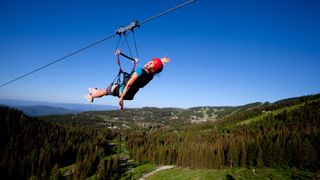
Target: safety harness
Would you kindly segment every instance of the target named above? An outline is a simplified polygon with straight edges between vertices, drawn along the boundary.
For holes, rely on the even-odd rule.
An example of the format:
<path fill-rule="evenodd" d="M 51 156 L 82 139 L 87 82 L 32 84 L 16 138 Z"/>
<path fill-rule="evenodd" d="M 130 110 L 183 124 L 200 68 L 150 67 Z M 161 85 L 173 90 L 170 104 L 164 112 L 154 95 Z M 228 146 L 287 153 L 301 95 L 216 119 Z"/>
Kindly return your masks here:
<path fill-rule="evenodd" d="M 119 36 L 119 40 L 118 40 L 115 52 L 116 59 L 119 69 L 119 71 L 117 75 L 114 79 L 111 84 L 120 84 L 125 83 L 125 85 L 130 78 L 132 74 L 135 70 L 136 66 L 138 62 L 138 58 L 137 58 L 133 58 L 132 55 L 128 40 L 127 39 L 130 32 L 131 32 L 133 38 L 136 55 L 138 57 L 138 51 L 135 38 L 134 29 L 134 28 L 139 27 L 139 25 L 138 21 L 134 20 L 128 26 L 124 27 L 123 26 L 116 30 L 116 34 L 120 35 Z M 133 62 L 133 66 L 131 72 L 132 73 L 128 73 L 123 70 L 121 66 L 121 60 L 120 56 L 121 56 Z M 121 49 L 122 49 L 125 43 L 126 43 L 128 49 L 130 54 L 130 56 L 123 53 Z M 122 40 L 122 45 L 120 49 L 119 46 L 119 45 L 121 41 L 122 35 L 124 36 L 124 40 Z"/>

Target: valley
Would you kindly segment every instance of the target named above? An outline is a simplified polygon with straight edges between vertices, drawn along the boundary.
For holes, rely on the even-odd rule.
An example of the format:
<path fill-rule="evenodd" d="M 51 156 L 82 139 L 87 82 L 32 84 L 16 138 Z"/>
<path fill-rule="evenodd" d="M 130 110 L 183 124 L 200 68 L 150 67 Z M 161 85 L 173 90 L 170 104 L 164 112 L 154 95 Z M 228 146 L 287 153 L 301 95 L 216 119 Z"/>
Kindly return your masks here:
<path fill-rule="evenodd" d="M 4 177 L 10 178 L 37 177 L 59 179 L 79 178 L 96 179 L 198 179 L 253 179 L 257 178 L 286 179 L 311 179 L 320 177 L 319 169 L 320 135 L 320 94 L 282 100 L 272 103 L 253 103 L 236 107 L 197 107 L 186 109 L 149 107 L 137 109 L 128 109 L 120 113 L 116 110 L 104 111 L 93 111 L 64 115 L 53 115 L 37 117 L 29 117 L 18 111 L 1 106 L 1 165 L 1 171 Z M 31 169 L 31 171 L 21 171 L 19 165 L 22 160 L 24 169 Z M 170 167 L 170 169 L 159 171 L 155 171 L 164 167 Z"/>

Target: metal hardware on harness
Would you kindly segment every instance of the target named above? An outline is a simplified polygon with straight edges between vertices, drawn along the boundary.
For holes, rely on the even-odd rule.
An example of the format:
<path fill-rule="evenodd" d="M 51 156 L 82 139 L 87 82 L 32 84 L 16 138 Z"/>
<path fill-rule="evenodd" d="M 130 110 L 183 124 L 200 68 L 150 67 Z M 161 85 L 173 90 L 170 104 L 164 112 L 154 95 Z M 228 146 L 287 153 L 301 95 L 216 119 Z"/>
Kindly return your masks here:
<path fill-rule="evenodd" d="M 133 28 L 140 27 L 139 22 L 135 20 L 133 20 L 128 26 L 124 27 L 123 26 L 116 30 L 116 34 L 120 35 L 120 37 L 123 33 L 125 36 L 125 33 L 129 30 L 133 31 L 135 29 Z"/>

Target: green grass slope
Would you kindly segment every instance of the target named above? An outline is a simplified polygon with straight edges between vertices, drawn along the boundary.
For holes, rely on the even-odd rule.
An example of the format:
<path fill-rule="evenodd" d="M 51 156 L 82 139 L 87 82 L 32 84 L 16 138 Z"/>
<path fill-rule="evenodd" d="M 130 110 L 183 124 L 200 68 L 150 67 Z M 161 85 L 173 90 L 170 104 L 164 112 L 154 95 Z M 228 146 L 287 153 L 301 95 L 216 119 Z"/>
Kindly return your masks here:
<path fill-rule="evenodd" d="M 230 180 L 234 179 L 253 180 L 257 180 L 274 179 L 280 180 L 303 179 L 310 179 L 320 177 L 316 175 L 309 172 L 303 171 L 296 169 L 280 169 L 260 168 L 256 169 L 240 168 L 235 168 L 216 170 L 204 170 L 184 168 L 176 168 L 174 169 L 166 170 L 155 173 L 154 175 L 148 178 L 148 180 L 169 180 L 167 179 L 174 180 L 213 180 L 211 179 L 220 180 Z"/>

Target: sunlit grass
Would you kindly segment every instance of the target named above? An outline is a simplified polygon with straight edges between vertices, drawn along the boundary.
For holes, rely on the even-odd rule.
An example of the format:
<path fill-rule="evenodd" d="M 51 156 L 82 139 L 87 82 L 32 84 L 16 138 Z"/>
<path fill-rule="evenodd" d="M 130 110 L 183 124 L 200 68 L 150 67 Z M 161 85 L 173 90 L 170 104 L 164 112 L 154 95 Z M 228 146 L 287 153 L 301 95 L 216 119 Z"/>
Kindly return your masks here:
<path fill-rule="evenodd" d="M 270 113 L 274 116 L 279 114 L 286 110 L 289 111 L 291 111 L 301 107 L 305 105 L 305 103 L 301 103 L 303 104 L 300 104 L 288 107 L 283 108 L 268 112 L 264 112 L 260 115 L 247 119 L 236 124 L 235 126 L 244 125 L 260 121 L 261 120 L 266 117 L 267 117 L 268 113 Z"/>
<path fill-rule="evenodd" d="M 216 170 L 204 170 L 184 168 L 173 168 L 175 169 L 166 170 L 155 173 L 154 175 L 148 178 L 148 180 L 169 180 L 167 179 L 174 180 L 209 180 L 216 179 L 214 180 L 236 179 L 251 180 L 262 179 L 277 179 L 281 180 L 292 179 L 292 178 L 297 179 L 312 179 L 312 173 L 299 170 L 295 169 L 279 169 L 261 168 L 257 169 L 241 168 L 236 168 Z"/>

